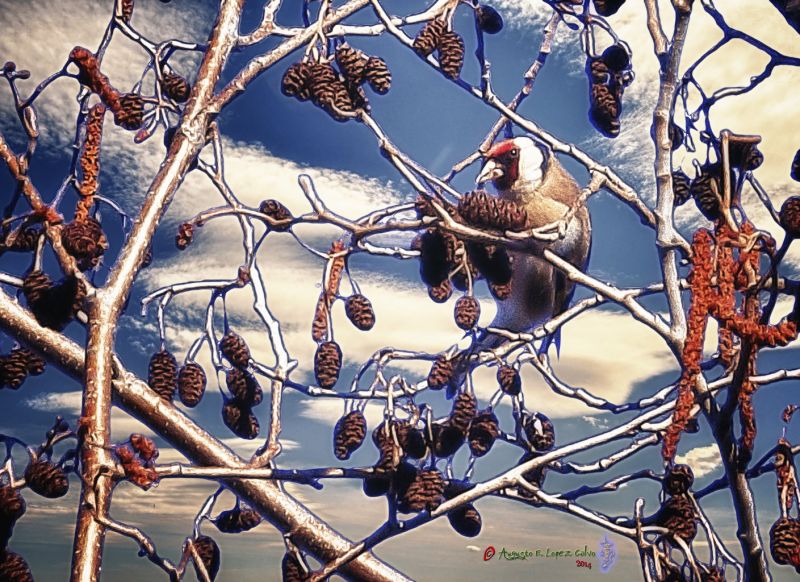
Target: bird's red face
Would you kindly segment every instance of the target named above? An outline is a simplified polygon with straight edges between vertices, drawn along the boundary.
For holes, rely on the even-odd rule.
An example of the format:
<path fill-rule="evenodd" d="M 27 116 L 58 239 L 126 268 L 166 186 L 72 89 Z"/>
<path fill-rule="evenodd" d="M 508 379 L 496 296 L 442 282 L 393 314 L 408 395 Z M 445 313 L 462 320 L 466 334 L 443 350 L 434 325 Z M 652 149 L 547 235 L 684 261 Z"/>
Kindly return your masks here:
<path fill-rule="evenodd" d="M 478 184 L 491 181 L 498 190 L 509 190 L 519 176 L 520 147 L 513 139 L 504 141 L 494 145 L 487 153 L 484 157 L 487 160 L 477 180 Z"/>
<path fill-rule="evenodd" d="M 477 179 L 478 184 L 491 181 L 499 191 L 509 191 L 522 181 L 537 184 L 541 181 L 545 159 L 543 152 L 530 137 L 520 136 L 512 139 L 505 140 L 496 144 L 488 151 L 484 157 L 486 161 Z"/>

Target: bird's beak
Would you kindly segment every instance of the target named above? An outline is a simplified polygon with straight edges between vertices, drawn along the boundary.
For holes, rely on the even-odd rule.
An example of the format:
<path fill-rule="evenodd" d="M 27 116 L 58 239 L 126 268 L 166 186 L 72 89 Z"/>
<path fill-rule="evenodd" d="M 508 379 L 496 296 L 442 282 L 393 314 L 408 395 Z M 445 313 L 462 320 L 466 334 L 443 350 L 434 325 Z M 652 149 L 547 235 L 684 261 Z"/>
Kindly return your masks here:
<path fill-rule="evenodd" d="M 476 180 L 477 185 L 490 181 L 494 181 L 500 178 L 504 175 L 504 169 L 495 159 L 490 159 L 483 167 Z"/>

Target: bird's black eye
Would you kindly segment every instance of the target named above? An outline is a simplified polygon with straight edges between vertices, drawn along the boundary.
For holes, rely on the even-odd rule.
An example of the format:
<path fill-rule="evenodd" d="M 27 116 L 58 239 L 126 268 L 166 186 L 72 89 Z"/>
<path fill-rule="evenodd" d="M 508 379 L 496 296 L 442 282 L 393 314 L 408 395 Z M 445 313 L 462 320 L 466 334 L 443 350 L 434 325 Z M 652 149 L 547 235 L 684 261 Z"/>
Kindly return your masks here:
<path fill-rule="evenodd" d="M 509 153 L 511 158 L 515 158 L 518 156 L 519 152 L 520 151 L 516 148 L 512 148 Z"/>

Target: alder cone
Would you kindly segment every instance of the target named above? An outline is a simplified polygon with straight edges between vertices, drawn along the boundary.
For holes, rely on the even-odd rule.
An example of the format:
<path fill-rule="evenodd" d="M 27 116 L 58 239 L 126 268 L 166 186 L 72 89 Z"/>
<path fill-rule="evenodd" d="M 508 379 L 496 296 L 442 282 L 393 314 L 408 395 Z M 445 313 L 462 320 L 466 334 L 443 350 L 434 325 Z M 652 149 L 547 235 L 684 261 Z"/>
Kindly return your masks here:
<path fill-rule="evenodd" d="M 668 128 L 671 145 L 671 151 L 674 151 L 681 147 L 685 136 L 685 132 L 682 128 L 672 121 L 670 121 Z"/>
<path fill-rule="evenodd" d="M 67 277 L 61 280 L 58 284 L 54 284 L 48 275 L 38 270 L 30 272 L 23 281 L 23 291 L 29 307 L 38 321 L 42 326 L 61 331 L 81 308 L 86 295 L 85 285 L 74 277 Z"/>
<path fill-rule="evenodd" d="M 798 149 L 794 157 L 791 165 L 790 174 L 791 178 L 796 181 L 800 181 L 800 149 Z"/>
<path fill-rule="evenodd" d="M 0 580 L 11 582 L 33 582 L 34 579 L 29 566 L 22 556 L 8 550 L 4 550 L 0 556 Z"/>
<path fill-rule="evenodd" d="M 731 166 L 742 171 L 751 171 L 756 169 L 762 165 L 764 158 L 762 152 L 758 149 L 757 144 L 738 142 L 729 142 L 729 162 Z"/>
<path fill-rule="evenodd" d="M 451 526 L 456 532 L 465 537 L 474 537 L 480 534 L 482 526 L 482 519 L 480 514 L 472 503 L 468 503 L 447 513 L 448 520 Z"/>
<path fill-rule="evenodd" d="M 606 48 L 603 52 L 600 58 L 603 63 L 610 69 L 616 72 L 622 72 L 630 67 L 630 55 L 623 45 L 619 44 L 613 44 Z M 672 124 L 671 123 L 670 130 L 672 133 Z"/>
<path fill-rule="evenodd" d="M 552 422 L 546 415 L 539 413 L 535 414 L 523 413 L 522 422 L 523 429 L 530 444 L 538 451 L 546 451 L 551 449 L 555 443 L 555 430 Z M 537 427 L 537 419 L 539 422 L 540 427 Z"/>
<path fill-rule="evenodd" d="M 0 356 L 0 387 L 7 387 L 16 390 L 20 388 L 27 378 L 28 374 L 28 369 L 26 363 L 18 358 L 13 358 L 11 354 L 7 356 Z"/>
<path fill-rule="evenodd" d="M 253 529 L 261 523 L 262 519 L 260 514 L 252 508 L 245 508 L 237 507 L 233 509 L 221 512 L 214 522 L 219 530 L 224 533 L 236 534 Z"/>
<path fill-rule="evenodd" d="M 42 227 L 37 226 L 28 226 L 6 235 L 4 240 L 0 244 L 0 254 L 4 251 L 21 252 L 29 252 L 35 250 L 39 238 L 43 233 Z"/>
<path fill-rule="evenodd" d="M 462 434 L 466 435 L 470 425 L 476 415 L 477 409 L 477 400 L 473 394 L 463 392 L 458 394 L 454 400 L 451 413 L 449 420 L 449 424 L 459 430 Z"/>
<path fill-rule="evenodd" d="M 780 223 L 790 237 L 795 238 L 800 238 L 800 196 L 791 196 L 783 204 L 779 212 Z"/>
<path fill-rule="evenodd" d="M 245 406 L 250 407 L 259 405 L 263 399 L 263 391 L 255 377 L 246 371 L 237 368 L 233 368 L 226 372 L 226 384 L 229 390 L 233 395 L 236 401 Z"/>
<path fill-rule="evenodd" d="M 196 406 L 202 400 L 207 383 L 206 375 L 202 367 L 198 364 L 194 362 L 190 362 L 180 368 L 177 381 L 178 385 L 178 392 L 181 402 L 185 405 L 192 408 Z"/>
<path fill-rule="evenodd" d="M 449 457 L 458 451 L 465 441 L 465 435 L 463 431 L 452 425 L 449 421 L 441 424 L 433 424 L 431 430 L 433 441 L 431 444 L 431 449 L 436 457 L 441 458 Z"/>
<path fill-rule="evenodd" d="M 108 243 L 100 223 L 91 216 L 82 221 L 75 220 L 66 225 L 63 229 L 61 235 L 61 241 L 66 251 L 76 259 L 79 269 L 83 271 L 96 267 L 105 251 L 108 247 Z"/>
<path fill-rule="evenodd" d="M 333 104 L 335 100 L 336 84 L 341 82 L 338 77 L 336 71 L 329 64 L 323 63 L 312 63 L 310 71 L 311 71 L 308 85 L 312 101 L 317 105 L 323 107 L 329 106 Z"/>
<path fill-rule="evenodd" d="M 378 475 L 380 476 L 369 477 L 365 477 L 362 484 L 362 488 L 365 495 L 369 497 L 378 497 L 387 494 L 391 487 L 391 481 L 386 475 Z"/>
<path fill-rule="evenodd" d="M 239 335 L 232 331 L 228 331 L 220 342 L 219 349 L 229 362 L 234 366 L 241 369 L 247 368 L 251 356 L 249 348 L 243 338 Z"/>
<path fill-rule="evenodd" d="M 202 535 L 193 540 L 193 544 L 198 555 L 209 577 L 213 581 L 217 577 L 221 563 L 221 553 L 219 547 L 215 541 L 209 536 Z M 198 579 L 202 579 L 201 568 L 195 562 L 194 564 L 195 569 Z"/>
<path fill-rule="evenodd" d="M 440 355 L 434 362 L 429 372 L 427 379 L 428 387 L 434 390 L 440 390 L 451 383 L 454 378 L 454 364 L 453 360 L 447 359 L 445 355 Z"/>
<path fill-rule="evenodd" d="M 672 181 L 675 206 L 680 206 L 687 202 L 691 197 L 691 193 L 690 189 L 691 183 L 689 178 L 682 170 L 677 170 L 672 173 Z"/>
<path fill-rule="evenodd" d="M 162 399 L 168 402 L 172 402 L 177 386 L 177 374 L 178 368 L 176 358 L 167 350 L 162 350 L 152 355 L 149 363 L 148 384 Z"/>
<path fill-rule="evenodd" d="M 434 19 L 426 24 L 420 31 L 415 38 L 412 46 L 416 53 L 422 57 L 426 57 L 433 53 L 436 48 L 442 36 L 446 31 L 447 25 L 445 21 L 440 19 Z"/>
<path fill-rule="evenodd" d="M 63 469 L 48 461 L 42 459 L 29 463 L 24 474 L 27 486 L 36 493 L 44 497 L 51 498 L 58 498 L 63 496 L 68 492 L 69 486 L 69 481 L 67 476 Z"/>
<path fill-rule="evenodd" d="M 398 509 L 404 513 L 424 511 L 423 510 L 433 511 L 442 503 L 445 484 L 441 474 L 438 470 L 425 470 L 417 473 L 415 478 L 408 487 L 398 504 Z"/>
<path fill-rule="evenodd" d="M 504 230 L 524 230 L 527 220 L 527 212 L 523 206 L 515 202 L 498 198 L 482 190 L 476 190 L 463 196 L 458 205 L 458 212 L 466 221 L 476 226 Z"/>
<path fill-rule="evenodd" d="M 340 71 L 349 82 L 355 84 L 360 84 L 364 82 L 367 65 L 368 57 L 361 51 L 352 47 L 345 42 L 337 48 L 335 54 L 335 59 Z"/>
<path fill-rule="evenodd" d="M 625 0 L 593 0 L 594 7 L 598 14 L 602 16 L 610 16 L 616 13 L 620 8 L 624 4 Z"/>
<path fill-rule="evenodd" d="M 333 341 L 329 341 L 320 343 L 315 353 L 314 364 L 315 377 L 319 386 L 323 388 L 332 388 L 338 380 L 341 368 L 342 360 L 342 353 L 338 344 Z"/>
<path fill-rule="evenodd" d="M 384 60 L 378 57 L 370 57 L 366 63 L 365 76 L 368 83 L 373 90 L 379 94 L 385 94 L 390 90 L 392 77 L 387 64 Z"/>
<path fill-rule="evenodd" d="M 29 306 L 35 313 L 36 307 L 45 302 L 53 286 L 53 282 L 47 274 L 40 270 L 33 270 L 27 274 L 23 281 L 23 293 Z"/>
<path fill-rule="evenodd" d="M 698 518 L 692 500 L 686 495 L 677 495 L 667 499 L 660 508 L 657 517 L 657 521 L 658 525 L 667 528 L 673 537 L 679 537 L 689 543 L 693 540 L 697 532 L 697 522 Z"/>
<path fill-rule="evenodd" d="M 502 284 L 490 282 L 489 287 L 490 291 L 495 298 L 499 300 L 504 300 L 508 299 L 511 295 L 512 289 L 511 283 Z"/>
<path fill-rule="evenodd" d="M 423 432 L 419 429 L 413 426 L 407 421 L 400 421 L 395 424 L 399 442 L 403 452 L 403 455 L 418 459 L 423 458 L 427 452 L 427 444 Z"/>
<path fill-rule="evenodd" d="M 613 138 L 618 136 L 620 132 L 620 103 L 616 95 L 606 84 L 598 83 L 592 83 L 590 89 L 590 105 L 589 116 L 590 120 L 598 131 L 602 134 L 607 137 Z"/>
<path fill-rule="evenodd" d="M 511 366 L 505 365 L 498 366 L 497 375 L 497 380 L 500 387 L 503 392 L 511 396 L 516 396 L 520 394 L 521 390 L 521 378 L 519 372 Z"/>
<path fill-rule="evenodd" d="M 310 81 L 313 67 L 311 63 L 299 62 L 290 66 L 284 74 L 281 85 L 281 90 L 283 94 L 289 97 L 295 97 L 301 101 L 306 101 L 311 98 Z"/>
<path fill-rule="evenodd" d="M 423 282 L 430 287 L 436 287 L 446 280 L 453 265 L 453 257 L 456 241 L 452 236 L 435 229 L 428 229 L 422 236 L 420 242 L 420 275 Z"/>
<path fill-rule="evenodd" d="M 546 466 L 539 466 L 522 474 L 522 477 L 528 482 L 538 487 L 542 487 L 546 474 Z M 525 453 L 518 462 L 519 466 L 540 456 L 538 453 Z M 523 487 L 518 487 L 517 490 L 518 494 L 526 498 L 531 498 L 533 497 L 532 493 Z"/>
<path fill-rule="evenodd" d="M 0 550 L 4 549 L 12 535 L 14 525 L 24 514 L 26 510 L 26 504 L 23 497 L 17 489 L 3 484 L 0 488 Z"/>
<path fill-rule="evenodd" d="M 279 221 L 290 220 L 294 218 L 288 208 L 280 202 L 274 199 L 268 199 L 261 202 L 259 206 L 259 212 L 266 215 L 274 220 Z M 285 231 L 292 225 L 288 224 L 276 225 L 268 225 L 272 230 L 279 231 Z"/>
<path fill-rule="evenodd" d="M 187 222 L 180 225 L 176 237 L 176 247 L 180 250 L 184 250 L 193 242 L 194 234 L 194 224 Z"/>
<path fill-rule="evenodd" d="M 445 303 L 452 295 L 453 290 L 451 282 L 449 279 L 445 279 L 439 284 L 428 288 L 429 297 L 436 303 Z"/>
<path fill-rule="evenodd" d="M 136 130 L 142 127 L 144 108 L 144 101 L 142 97 L 136 94 L 129 93 L 122 95 L 119 99 L 119 108 L 114 111 L 115 124 L 123 128 L 129 130 Z"/>
<path fill-rule="evenodd" d="M 163 75 L 163 88 L 166 95 L 171 99 L 178 103 L 184 103 L 189 99 L 190 93 L 190 87 L 188 81 L 180 75 L 171 72 Z"/>
<path fill-rule="evenodd" d="M 439 40 L 438 46 L 439 56 L 439 61 L 442 72 L 449 78 L 454 80 L 459 78 L 463 66 L 465 49 L 463 39 L 459 34 L 452 31 L 448 31 L 443 33 Z"/>
<path fill-rule="evenodd" d="M 375 325 L 375 314 L 371 303 L 368 298 L 360 294 L 355 294 L 348 297 L 345 303 L 345 312 L 348 318 L 353 324 L 357 328 L 362 331 L 368 331 Z"/>
<path fill-rule="evenodd" d="M 470 261 L 475 267 L 487 280 L 493 293 L 496 287 L 500 294 L 507 288 L 509 294 L 511 289 L 510 283 L 513 273 L 513 267 L 511 258 L 504 247 L 475 242 L 469 242 L 466 246 L 467 253 Z M 506 297 L 498 297 L 502 300 Z"/>
<path fill-rule="evenodd" d="M 302 582 L 308 579 L 298 560 L 292 553 L 286 552 L 283 557 L 281 564 L 282 578 L 283 582 Z"/>
<path fill-rule="evenodd" d="M 16 347 L 12 349 L 9 357 L 24 364 L 29 374 L 36 376 L 40 375 L 44 372 L 46 365 L 45 360 L 27 348 L 20 347 Z"/>
<path fill-rule="evenodd" d="M 691 193 L 700 212 L 708 219 L 713 221 L 721 216 L 720 202 L 723 198 L 724 188 L 721 163 L 703 165 L 699 174 L 693 181 L 690 188 Z M 734 185 L 735 181 L 732 172 L 730 178 L 730 183 Z"/>
<path fill-rule="evenodd" d="M 245 439 L 251 440 L 257 437 L 260 430 L 260 426 L 257 418 L 253 413 L 251 408 L 234 400 L 229 400 L 223 405 L 222 414 L 224 424 L 236 435 Z"/>
<path fill-rule="evenodd" d="M 663 484 L 664 491 L 669 495 L 679 495 L 687 493 L 691 488 L 694 482 L 694 475 L 691 467 L 685 464 L 677 464 L 670 468 L 665 477 Z"/>
<path fill-rule="evenodd" d="M 800 572 L 800 521 L 792 518 L 779 518 L 772 526 L 770 530 L 770 551 L 773 559 L 777 564 L 786 565 L 793 565 L 799 574 Z"/>
<path fill-rule="evenodd" d="M 357 450 L 363 443 L 366 434 L 367 426 L 366 420 L 362 412 L 358 410 L 353 410 L 338 420 L 334 430 L 334 453 L 338 460 L 347 460 L 355 450 Z"/>
<path fill-rule="evenodd" d="M 481 3 L 476 10 L 479 26 L 482 31 L 488 34 L 498 34 L 503 28 L 504 24 L 503 19 L 499 12 L 490 6 Z"/>
<path fill-rule="evenodd" d="M 467 295 L 458 299 L 454 308 L 454 315 L 455 321 L 458 327 L 464 330 L 472 329 L 477 323 L 480 316 L 480 304 L 474 296 Z"/>
<path fill-rule="evenodd" d="M 497 437 L 500 433 L 499 422 L 495 414 L 488 409 L 477 414 L 470 426 L 468 439 L 470 451 L 477 457 L 483 456 L 490 451 Z"/>

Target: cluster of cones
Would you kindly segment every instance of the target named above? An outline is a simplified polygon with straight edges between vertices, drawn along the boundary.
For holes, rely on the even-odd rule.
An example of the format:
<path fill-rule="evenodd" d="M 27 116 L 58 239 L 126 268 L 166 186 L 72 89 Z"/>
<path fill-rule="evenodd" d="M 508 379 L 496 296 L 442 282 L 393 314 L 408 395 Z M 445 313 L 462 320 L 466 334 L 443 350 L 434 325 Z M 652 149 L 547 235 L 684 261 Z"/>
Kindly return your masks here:
<path fill-rule="evenodd" d="M 0 355 L 0 389 L 7 388 L 15 390 L 19 389 L 25 381 L 29 375 L 37 376 L 43 373 L 45 368 L 45 361 L 29 349 L 19 346 L 12 349 L 11 352 L 5 355 Z"/>
<path fill-rule="evenodd" d="M 412 46 L 416 53 L 422 57 L 426 58 L 434 52 L 438 50 L 438 59 L 441 70 L 450 80 L 459 78 L 463 65 L 465 49 L 463 38 L 456 32 L 448 29 L 448 23 L 442 19 L 434 19 L 426 24 L 419 32 L 415 38 Z M 484 20 L 490 28 L 497 25 L 492 14 L 488 13 L 484 6 Z M 502 27 L 502 20 L 499 26 Z"/>
<path fill-rule="evenodd" d="M 606 137 L 614 138 L 618 136 L 620 131 L 620 118 L 622 111 L 622 98 L 625 87 L 632 81 L 630 55 L 625 47 L 619 44 L 614 44 L 605 49 L 601 56 L 596 58 L 588 58 L 586 66 L 586 71 L 590 82 L 589 93 L 590 101 L 589 118 L 597 130 Z"/>
<path fill-rule="evenodd" d="M 363 88 L 367 83 L 374 92 L 381 95 L 387 93 L 391 87 L 391 74 L 385 61 L 379 57 L 369 56 L 345 43 L 337 47 L 334 58 L 338 71 L 331 62 L 306 60 L 291 65 L 283 76 L 281 89 L 284 95 L 296 98 L 301 101 L 311 101 L 338 121 L 346 121 L 359 109 L 369 111 L 369 103 Z"/>
<path fill-rule="evenodd" d="M 219 347 L 222 354 L 232 366 L 226 373 L 226 385 L 232 397 L 225 400 L 222 411 L 223 422 L 233 433 L 242 438 L 253 439 L 258 436 L 260 429 L 259 422 L 252 409 L 263 401 L 263 391 L 254 375 L 248 371 L 248 367 L 250 359 L 250 350 L 243 338 L 232 331 L 228 331 L 220 342 Z"/>
<path fill-rule="evenodd" d="M 420 251 L 420 277 L 428 287 L 429 296 L 436 302 L 445 302 L 451 297 L 454 287 L 462 291 L 469 290 L 469 278 L 474 281 L 482 277 L 486 279 L 491 293 L 498 299 L 506 299 L 511 294 L 512 260 L 505 247 L 461 239 L 442 228 L 434 225 L 420 234 L 412 242 L 411 249 Z M 459 222 L 493 230 L 523 230 L 527 221 L 527 215 L 524 208 L 513 202 L 500 199 L 480 190 L 465 194 L 457 207 L 445 204 L 445 210 Z M 457 325 L 467 330 L 476 324 L 479 314 L 479 304 L 471 298 L 464 301 L 456 308 L 455 317 Z M 438 217 L 437 212 L 427 199 L 417 198 L 416 207 L 418 217 Z"/>

